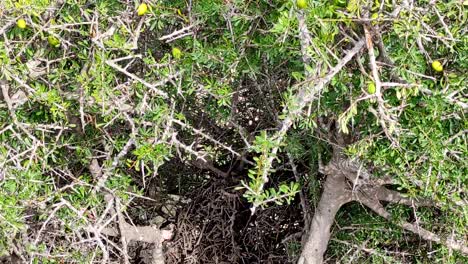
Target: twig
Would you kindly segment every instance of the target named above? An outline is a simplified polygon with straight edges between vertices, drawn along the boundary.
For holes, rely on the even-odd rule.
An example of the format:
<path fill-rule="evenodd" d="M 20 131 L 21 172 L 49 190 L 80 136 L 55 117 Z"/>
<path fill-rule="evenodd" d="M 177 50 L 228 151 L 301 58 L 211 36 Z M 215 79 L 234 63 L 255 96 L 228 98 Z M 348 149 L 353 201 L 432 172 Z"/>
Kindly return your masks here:
<path fill-rule="evenodd" d="M 409 84 L 404 83 L 388 82 L 382 82 L 381 85 L 383 87 L 403 87 L 407 88 L 416 87 L 421 87 L 423 86 L 419 84 L 415 84 L 407 83 Z"/>
<path fill-rule="evenodd" d="M 194 133 L 199 135 L 206 139 L 207 139 L 218 145 L 227 150 L 236 156 L 242 158 L 243 156 L 239 153 L 234 150 L 230 147 L 222 143 L 217 140 L 206 134 L 202 131 L 197 129 L 186 123 L 184 123 L 176 119 L 172 119 L 172 122 L 177 124 L 185 128 L 188 128 L 192 130 L 193 132 Z M 251 165 L 254 163 L 244 158 L 243 161 Z"/>
<path fill-rule="evenodd" d="M 206 158 L 205 160 L 206 153 L 201 154 L 201 153 L 194 150 L 193 149 L 191 146 L 188 146 L 184 144 L 177 139 L 176 133 L 172 134 L 171 143 L 175 144 L 177 148 L 182 148 L 183 150 L 204 162 L 207 162 Z"/>
<path fill-rule="evenodd" d="M 86 124 L 84 116 L 84 105 L 85 101 L 84 96 L 84 86 L 81 82 L 79 85 L 79 109 L 81 125 L 81 130 L 84 134 L 85 132 L 85 128 Z M 80 73 L 83 76 L 87 75 L 89 65 L 87 62 L 82 69 Z M 93 53 L 91 52 L 90 52 L 91 54 Z"/>
<path fill-rule="evenodd" d="M 190 31 L 195 25 L 191 24 L 193 25 L 191 25 L 175 31 L 170 34 L 164 36 L 159 38 L 160 41 L 166 41 L 166 43 L 168 43 L 180 38 L 194 34 L 192 33 L 194 32 Z M 188 31 L 190 32 L 187 32 Z"/>
<path fill-rule="evenodd" d="M 0 29 L 0 35 L 3 35 L 4 31 L 5 33 L 7 29 L 15 24 L 17 19 L 19 18 L 17 16 L 17 18 L 13 20 L 13 19 L 8 22 L 1 28 Z"/>
<path fill-rule="evenodd" d="M 461 136 L 465 134 L 468 134 L 468 129 L 466 130 L 461 130 L 452 136 L 444 142 L 444 145 L 450 144 L 452 141 Z"/>
<path fill-rule="evenodd" d="M 106 63 L 107 64 L 111 67 L 117 70 L 126 75 L 132 79 L 139 82 L 145 86 L 149 88 L 157 94 L 163 97 L 164 98 L 168 98 L 168 94 L 167 93 L 156 88 L 157 87 L 162 85 L 166 83 L 168 81 L 166 80 L 165 79 L 164 83 L 155 84 L 151 84 L 142 79 L 134 74 L 129 72 L 115 63 L 114 62 L 114 61 L 107 60 Z"/>
<path fill-rule="evenodd" d="M 8 110 L 9 110 L 10 117 L 12 118 L 14 124 L 18 127 L 29 137 L 35 142 L 41 142 L 33 135 L 19 122 L 18 121 L 12 102 L 9 95 L 9 89 L 8 84 L 6 81 L 0 80 L 0 85 L 4 101 L 6 102 Z"/>
<path fill-rule="evenodd" d="M 401 193 L 393 190 L 391 190 L 385 187 L 380 187 L 376 189 L 377 198 L 381 201 L 384 201 L 393 203 L 402 204 L 409 206 L 414 206 L 418 207 L 423 206 L 427 206 L 429 207 L 434 206 L 437 204 L 433 201 L 428 199 L 415 199 L 403 196 Z"/>
<path fill-rule="evenodd" d="M 15 75 L 11 73 L 6 70 L 4 70 L 4 74 L 9 77 L 10 77 L 15 81 L 22 87 L 26 88 L 27 89 L 29 93 L 35 93 L 35 90 L 25 82 Z"/>
<path fill-rule="evenodd" d="M 120 201 L 116 199 L 115 200 L 115 195 L 114 197 L 115 209 L 117 213 L 117 220 L 119 228 L 121 234 L 123 233 L 122 231 L 125 227 L 125 225 L 126 223 L 122 213 L 121 214 Z M 121 235 L 120 242 L 121 240 L 122 246 L 123 259 L 125 264 L 129 264 L 130 263 L 128 254 L 127 239 L 125 236 Z"/>
<path fill-rule="evenodd" d="M 63 201 L 53 205 L 55 207 L 52 212 L 50 212 L 48 217 L 44 222 L 38 232 L 35 239 L 33 244 L 36 245 L 37 245 L 41 236 L 41 234 L 45 229 L 45 228 L 52 218 L 55 217 L 55 213 L 62 208 L 65 204 Z"/>
<path fill-rule="evenodd" d="M 141 30 L 142 32 L 141 27 L 143 26 L 145 19 L 143 18 L 141 18 L 138 24 L 136 30 L 135 28 L 134 32 L 136 32 L 134 38 L 133 36 L 132 48 L 130 49 L 134 50 L 138 49 L 138 39 L 139 41 Z M 132 31 L 128 30 L 131 32 L 133 32 Z"/>
<path fill-rule="evenodd" d="M 304 194 L 303 189 L 302 187 L 299 191 L 300 201 L 301 207 L 302 207 L 304 223 L 304 228 L 306 231 L 309 227 L 310 223 L 310 212 L 309 207 L 307 204 L 306 196 Z M 294 159 L 292 155 L 288 152 L 287 154 L 289 161 L 291 167 L 296 181 L 298 183 L 302 182 L 297 171 L 297 168 L 294 162 Z"/>
<path fill-rule="evenodd" d="M 436 6 L 434 4 L 432 7 L 434 10 L 439 19 L 439 20 L 443 26 L 443 27 L 445 31 L 452 41 L 455 40 L 447 25 L 444 21 L 443 17 L 440 14 Z"/>
<path fill-rule="evenodd" d="M 384 258 L 389 258 L 389 256 L 387 256 L 381 253 L 374 249 L 368 248 L 364 247 L 366 246 L 361 246 L 354 244 L 350 243 L 350 242 L 337 239 L 331 239 L 332 241 L 347 245 L 358 249 L 363 251 L 367 253 L 372 255 L 376 255 L 380 256 Z M 409 254 L 404 252 L 392 251 L 384 250 L 384 252 L 388 254 L 403 255 L 409 255 Z"/>
<path fill-rule="evenodd" d="M 380 122 L 385 133 L 388 139 L 392 142 L 394 146 L 398 146 L 398 142 L 393 138 L 392 134 L 396 124 L 395 120 L 387 113 L 390 112 L 386 109 L 382 91 L 382 86 L 378 70 L 378 67 L 376 63 L 376 59 L 373 44 L 372 36 L 370 32 L 369 24 L 365 22 L 364 26 L 364 30 L 366 42 L 367 49 L 369 58 L 369 63 L 371 70 L 373 79 L 375 86 L 375 92 L 374 96 L 376 97 L 378 104 L 378 115 L 375 116 Z M 390 129 L 388 128 L 387 123 L 390 125 Z"/>
<path fill-rule="evenodd" d="M 103 172 L 102 177 L 99 178 L 95 188 L 95 190 L 100 190 L 105 184 L 108 178 L 117 166 L 120 161 L 120 159 L 124 157 L 130 149 L 135 143 L 135 140 L 132 138 L 130 138 L 125 145 L 118 155 L 114 157 L 113 161 L 110 167 L 105 169 L 104 174 Z"/>

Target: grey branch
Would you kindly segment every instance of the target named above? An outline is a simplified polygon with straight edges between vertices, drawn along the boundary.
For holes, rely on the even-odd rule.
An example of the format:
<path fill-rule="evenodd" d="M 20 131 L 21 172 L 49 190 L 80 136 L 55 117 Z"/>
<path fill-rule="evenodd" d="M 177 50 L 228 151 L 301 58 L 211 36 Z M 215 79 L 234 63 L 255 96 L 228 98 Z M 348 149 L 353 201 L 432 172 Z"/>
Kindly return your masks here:
<path fill-rule="evenodd" d="M 259 192 L 263 191 L 264 186 L 268 181 L 268 175 L 279 148 L 279 146 L 283 140 L 296 118 L 301 115 L 303 109 L 311 102 L 318 98 L 317 94 L 322 91 L 335 75 L 339 73 L 344 66 L 364 47 L 364 38 L 355 43 L 354 47 L 350 50 L 347 53 L 328 73 L 325 77 L 305 82 L 305 84 L 293 98 L 294 105 L 292 109 L 285 108 L 284 112 L 287 113 L 285 118 L 281 124 L 280 128 L 273 136 L 274 142 L 274 146 L 269 154 L 262 171 L 262 183 L 259 189 Z M 256 208 L 256 204 L 251 209 L 253 214 Z"/>
<path fill-rule="evenodd" d="M 428 241 L 442 244 L 451 249 L 459 251 L 464 254 L 468 254 L 468 247 L 465 241 L 456 241 L 453 239 L 448 239 L 444 240 L 437 235 L 415 224 L 404 221 L 399 222 L 401 223 L 395 223 L 404 229 L 413 233 Z M 392 221 L 392 217 L 390 213 L 389 214 L 378 200 L 372 199 L 364 195 L 359 195 L 358 200 L 368 207 L 380 216 L 388 220 L 388 221 Z"/>
<path fill-rule="evenodd" d="M 310 229 L 308 233 L 308 239 L 302 250 L 301 255 L 297 264 L 318 264 L 323 262 L 323 256 L 326 250 L 331 234 L 330 230 L 332 225 L 333 225 L 336 214 L 341 207 L 352 200 L 351 193 L 347 189 L 347 185 L 345 181 L 345 177 L 342 175 L 333 174 L 335 175 L 328 175 L 327 179 L 324 185 L 324 190 L 311 223 Z"/>
<path fill-rule="evenodd" d="M 425 206 L 429 207 L 437 205 L 435 203 L 435 202 L 429 199 L 415 199 L 403 196 L 403 194 L 399 192 L 392 190 L 390 190 L 385 187 L 380 187 L 376 189 L 377 198 L 381 201 L 383 201 L 400 204 L 411 206 L 417 206 L 415 207 Z"/>
<path fill-rule="evenodd" d="M 118 154 L 119 155 L 115 156 L 110 167 L 104 170 L 101 177 L 98 180 L 95 191 L 96 190 L 100 191 L 99 190 L 103 187 L 104 187 L 107 180 L 113 172 L 118 165 L 121 159 L 127 154 L 131 147 L 135 144 L 135 140 L 131 137 L 127 142 L 123 148 Z"/>

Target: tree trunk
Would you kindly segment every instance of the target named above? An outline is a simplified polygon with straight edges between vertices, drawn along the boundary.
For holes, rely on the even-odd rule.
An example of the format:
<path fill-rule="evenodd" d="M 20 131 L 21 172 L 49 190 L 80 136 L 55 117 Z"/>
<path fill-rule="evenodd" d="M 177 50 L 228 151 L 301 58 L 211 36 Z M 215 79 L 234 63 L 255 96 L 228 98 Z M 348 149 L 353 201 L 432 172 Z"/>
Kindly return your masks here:
<path fill-rule="evenodd" d="M 347 190 L 346 186 L 345 177 L 341 175 L 332 174 L 327 177 L 322 195 L 313 217 L 309 232 L 309 236 L 306 243 L 303 248 L 298 264 L 318 264 L 322 263 L 324 254 L 327 248 L 330 237 L 330 230 L 335 218 L 336 214 L 342 205 L 350 201 L 351 201 L 351 196 Z"/>

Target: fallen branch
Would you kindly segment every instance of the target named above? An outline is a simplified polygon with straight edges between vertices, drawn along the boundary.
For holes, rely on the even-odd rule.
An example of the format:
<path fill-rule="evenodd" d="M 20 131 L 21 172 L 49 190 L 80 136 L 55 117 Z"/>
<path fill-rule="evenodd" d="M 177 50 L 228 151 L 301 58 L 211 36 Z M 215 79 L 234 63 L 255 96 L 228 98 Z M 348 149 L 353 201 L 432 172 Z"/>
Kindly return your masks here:
<path fill-rule="evenodd" d="M 124 221 L 119 224 L 119 229 L 107 227 L 102 229 L 101 233 L 110 236 L 121 236 L 125 238 L 127 242 L 132 241 L 136 241 L 150 243 L 155 243 L 159 244 L 163 242 L 172 238 L 172 230 L 161 230 L 155 226 L 135 226 L 131 225 Z M 117 213 L 122 217 L 121 213 Z M 120 216 L 117 217 L 120 218 Z"/>
<path fill-rule="evenodd" d="M 106 254 L 108 254 L 99 238 L 101 234 L 118 237 L 119 236 L 123 247 L 122 251 L 124 263 L 130 263 L 128 255 L 127 243 L 131 241 L 136 241 L 150 243 L 154 244 L 155 246 L 153 253 L 153 264 L 164 264 L 164 257 L 162 253 L 162 243 L 173 238 L 173 226 L 171 225 L 168 230 L 158 228 L 157 226 L 135 226 L 127 223 L 122 213 L 119 199 L 112 193 L 107 190 L 104 199 L 107 203 L 107 205 L 101 217 L 94 226 L 90 226 L 89 230 L 94 233 L 102 250 L 103 250 L 105 260 L 109 258 Z M 105 173 L 99 165 L 97 160 L 93 160 L 89 166 L 89 170 L 93 177 L 102 177 Z M 106 226 L 116 217 L 118 228 L 108 227 Z M 101 224 L 107 214 L 112 215 L 105 223 Z M 118 161 L 119 157 L 122 152 L 121 151 L 114 161 Z"/>
<path fill-rule="evenodd" d="M 111 214 L 116 214 L 117 218 L 118 228 L 105 227 L 99 233 L 110 236 L 119 236 L 123 247 L 122 253 L 123 252 L 125 263 L 129 263 L 127 252 L 128 252 L 126 247 L 128 242 L 133 241 L 143 242 L 147 243 L 154 244 L 153 257 L 152 264 L 165 264 L 164 257 L 162 253 L 162 244 L 164 241 L 172 239 L 173 235 L 173 225 L 168 230 L 160 229 L 155 226 L 135 226 L 127 223 L 124 218 L 123 214 L 120 210 L 119 201 L 115 195 L 109 193 L 104 196 L 106 201 L 114 200 L 115 209 L 111 211 Z"/>

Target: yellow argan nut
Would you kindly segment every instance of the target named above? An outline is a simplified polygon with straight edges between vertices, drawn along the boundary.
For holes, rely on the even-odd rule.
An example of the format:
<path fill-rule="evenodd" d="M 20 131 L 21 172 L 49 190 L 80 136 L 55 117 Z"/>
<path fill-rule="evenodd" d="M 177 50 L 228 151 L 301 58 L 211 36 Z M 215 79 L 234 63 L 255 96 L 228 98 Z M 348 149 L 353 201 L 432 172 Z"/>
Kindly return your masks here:
<path fill-rule="evenodd" d="M 146 14 L 148 9 L 148 8 L 147 4 L 143 3 L 139 5 L 137 9 L 137 12 L 138 16 L 142 16 Z"/>
<path fill-rule="evenodd" d="M 296 3 L 296 4 L 299 9 L 303 9 L 307 8 L 308 2 L 307 4 L 307 0 L 297 0 Z"/>
<path fill-rule="evenodd" d="M 23 19 L 18 19 L 16 25 L 17 23 L 17 27 L 21 29 L 25 29 L 27 25 L 26 21 Z"/>
<path fill-rule="evenodd" d="M 432 68 L 437 72 L 442 72 L 443 70 L 443 66 L 440 61 L 436 60 L 432 62 Z"/>
<path fill-rule="evenodd" d="M 56 48 L 60 47 L 60 40 L 58 39 L 54 36 L 50 35 L 47 39 L 49 44 L 54 47 Z"/>
<path fill-rule="evenodd" d="M 175 47 L 173 48 L 172 49 L 172 54 L 175 59 L 180 59 L 182 56 L 182 52 L 179 48 Z"/>
<path fill-rule="evenodd" d="M 380 24 L 381 22 L 382 17 L 383 19 L 383 15 L 376 12 L 377 13 L 373 13 L 371 16 L 371 20 L 373 21 L 371 21 L 372 25 Z"/>
<path fill-rule="evenodd" d="M 369 82 L 368 85 L 367 90 L 369 94 L 375 94 L 376 90 L 376 87 L 374 82 Z"/>

